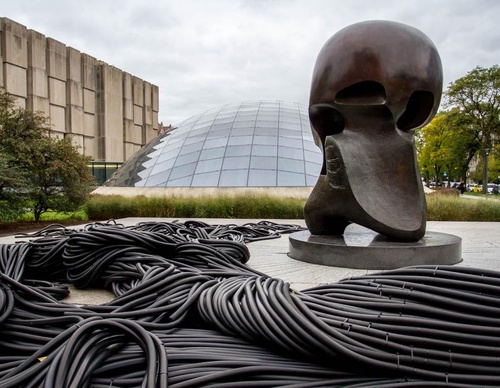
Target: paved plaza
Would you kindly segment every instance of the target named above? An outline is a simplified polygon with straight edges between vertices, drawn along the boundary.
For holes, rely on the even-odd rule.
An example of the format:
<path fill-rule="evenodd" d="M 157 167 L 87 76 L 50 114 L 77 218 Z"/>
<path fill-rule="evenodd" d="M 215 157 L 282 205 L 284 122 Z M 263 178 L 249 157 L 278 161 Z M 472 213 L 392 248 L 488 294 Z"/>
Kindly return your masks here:
<path fill-rule="evenodd" d="M 284 234 L 280 238 L 248 243 L 251 256 L 247 265 L 272 277 L 279 278 L 289 283 L 292 289 L 300 290 L 327 283 L 335 282 L 341 279 L 379 271 L 332 267 L 301 262 L 288 257 L 288 235 Z M 432 221 L 427 223 L 427 230 L 437 232 L 453 234 L 462 238 L 462 253 L 463 261 L 457 265 L 500 271 L 500 222 L 440 222 Z M 82 304 L 99 304 L 114 298 L 110 292 L 102 290 L 86 290 L 82 291 L 71 288 L 71 294 L 67 301 L 71 303 Z M 233 224 L 242 225 L 246 223 L 254 223 L 261 220 L 237 219 L 197 219 L 210 224 Z M 143 221 L 170 222 L 174 219 L 160 218 L 124 218 L 116 221 L 127 226 L 136 224 Z M 278 223 L 295 224 L 304 226 L 304 220 L 269 220 Z M 4 244 L 23 240 L 13 237 L 0 238 L 0 243 Z M 182 222 L 187 219 L 178 219 Z"/>

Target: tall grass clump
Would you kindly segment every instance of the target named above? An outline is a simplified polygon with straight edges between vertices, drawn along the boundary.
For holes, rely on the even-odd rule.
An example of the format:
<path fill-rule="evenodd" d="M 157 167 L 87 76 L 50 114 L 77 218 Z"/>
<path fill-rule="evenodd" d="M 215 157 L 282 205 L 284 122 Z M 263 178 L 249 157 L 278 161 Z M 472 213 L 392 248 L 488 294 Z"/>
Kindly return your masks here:
<path fill-rule="evenodd" d="M 298 219 L 303 218 L 303 210 L 305 199 L 295 198 L 282 198 L 269 195 L 261 195 L 251 194 L 194 197 L 167 196 L 163 197 L 146 197 L 142 196 L 136 197 L 108 196 L 92 196 L 85 206 L 85 210 L 90 220 L 96 220 L 115 219 L 129 217 L 156 217 L 179 218 L 225 218 Z"/>
<path fill-rule="evenodd" d="M 426 195 L 428 217 L 426 218 L 430 221 L 473 221 L 500 222 L 500 201 L 492 199 L 481 199 L 475 200 L 456 196 L 436 195 Z"/>

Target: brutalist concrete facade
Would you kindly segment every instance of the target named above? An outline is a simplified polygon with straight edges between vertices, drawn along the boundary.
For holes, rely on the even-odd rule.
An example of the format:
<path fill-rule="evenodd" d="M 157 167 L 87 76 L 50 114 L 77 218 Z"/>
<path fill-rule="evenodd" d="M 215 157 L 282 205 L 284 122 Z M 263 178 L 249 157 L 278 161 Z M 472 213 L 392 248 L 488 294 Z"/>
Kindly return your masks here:
<path fill-rule="evenodd" d="M 40 111 L 49 118 L 52 136 L 72 135 L 75 142 L 81 146 L 81 152 L 92 157 L 93 161 L 106 162 L 123 162 L 158 134 L 159 87 L 101 61 L 7 18 L 0 18 L 0 90 L 10 93 L 16 97 L 18 105 L 33 111 Z"/>

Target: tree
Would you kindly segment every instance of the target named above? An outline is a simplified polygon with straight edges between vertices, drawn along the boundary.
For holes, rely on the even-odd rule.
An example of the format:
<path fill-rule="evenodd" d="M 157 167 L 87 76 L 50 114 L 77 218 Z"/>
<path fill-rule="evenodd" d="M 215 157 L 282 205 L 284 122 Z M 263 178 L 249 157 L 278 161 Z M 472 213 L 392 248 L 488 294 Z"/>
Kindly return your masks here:
<path fill-rule="evenodd" d="M 4 153 L 0 153 L 0 221 L 9 221 L 17 219 L 23 212 L 27 205 L 27 198 L 22 189 L 26 186 L 27 180 L 25 174 L 19 169 L 10 165 L 8 157 Z"/>
<path fill-rule="evenodd" d="M 468 131 L 476 138 L 479 145 L 479 151 L 482 157 L 483 173 L 483 192 L 486 192 L 488 180 L 488 157 L 493 146 L 493 142 L 500 134 L 500 68 L 497 64 L 489 68 L 476 67 L 465 76 L 450 84 L 446 94 L 446 101 L 449 107 L 454 107 L 458 109 L 460 113 L 468 118 Z"/>
<path fill-rule="evenodd" d="M 48 210 L 61 211 L 74 211 L 85 202 L 92 186 L 95 182 L 87 167 L 88 157 L 81 155 L 73 144 L 70 136 L 60 139 L 50 137 L 46 119 L 42 114 L 15 107 L 12 98 L 4 94 L 0 94 L 0 150 L 5 156 L 6 166 L 25 180 L 22 186 L 17 192 L 21 193 L 27 200 L 34 215 L 35 221 L 39 221 L 41 214 Z"/>
<path fill-rule="evenodd" d="M 430 123 L 416 132 L 416 142 L 420 169 L 427 182 L 432 177 L 439 181 L 446 171 L 446 179 L 461 180 L 465 180 L 470 163 L 478 149 L 478 143 L 474 136 L 467 131 L 468 125 L 468 117 L 461 114 L 456 109 L 449 111 L 443 111 L 438 113 Z"/>

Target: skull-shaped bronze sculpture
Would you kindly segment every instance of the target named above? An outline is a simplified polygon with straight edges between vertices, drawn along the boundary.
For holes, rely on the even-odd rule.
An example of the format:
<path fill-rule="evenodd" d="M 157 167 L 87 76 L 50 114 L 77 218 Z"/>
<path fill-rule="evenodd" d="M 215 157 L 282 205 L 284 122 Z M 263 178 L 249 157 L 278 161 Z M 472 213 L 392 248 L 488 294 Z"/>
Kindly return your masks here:
<path fill-rule="evenodd" d="M 438 52 L 428 37 L 415 28 L 399 23 L 384 21 L 367 21 L 346 27 L 330 38 L 319 53 L 314 70 L 311 88 L 309 112 L 311 124 L 317 145 L 323 150 L 324 160 L 322 172 L 306 204 L 304 211 L 306 224 L 312 234 L 327 235 L 341 235 L 348 224 L 354 222 L 394 239 L 405 241 L 416 241 L 424 237 L 426 222 L 426 203 L 416 159 L 413 131 L 429 122 L 438 110 L 442 89 L 442 69 Z"/>

